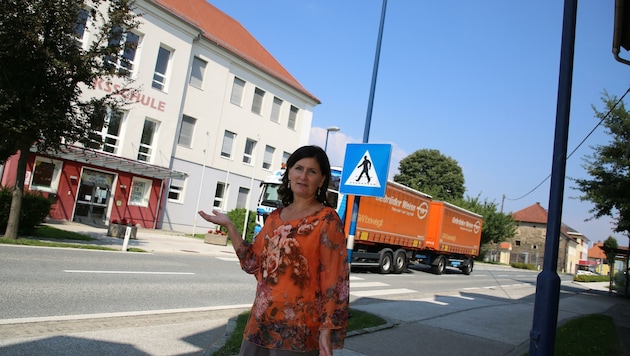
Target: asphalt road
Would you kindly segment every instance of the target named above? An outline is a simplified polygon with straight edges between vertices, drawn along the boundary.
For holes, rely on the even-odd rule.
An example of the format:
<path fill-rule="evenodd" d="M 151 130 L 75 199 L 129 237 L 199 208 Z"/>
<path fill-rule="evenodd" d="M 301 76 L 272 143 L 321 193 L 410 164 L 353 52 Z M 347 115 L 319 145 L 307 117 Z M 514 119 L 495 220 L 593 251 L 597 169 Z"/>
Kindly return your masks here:
<path fill-rule="evenodd" d="M 37 248 L 5 245 L 0 247 L 0 297 L 3 301 L 0 305 L 2 319 L 34 318 L 41 317 L 165 310 L 251 304 L 255 294 L 255 283 L 252 276 L 242 272 L 234 256 L 221 257 L 186 254 L 115 253 L 103 251 L 51 248 Z M 351 276 L 351 302 L 367 298 L 398 299 L 452 292 L 491 289 L 502 291 L 508 296 L 510 289 L 535 289 L 537 271 L 517 270 L 482 264 L 477 264 L 472 274 L 467 276 L 456 270 L 449 270 L 443 275 L 435 275 L 422 268 L 412 268 L 406 273 L 399 275 L 382 275 L 369 270 L 353 269 Z"/>

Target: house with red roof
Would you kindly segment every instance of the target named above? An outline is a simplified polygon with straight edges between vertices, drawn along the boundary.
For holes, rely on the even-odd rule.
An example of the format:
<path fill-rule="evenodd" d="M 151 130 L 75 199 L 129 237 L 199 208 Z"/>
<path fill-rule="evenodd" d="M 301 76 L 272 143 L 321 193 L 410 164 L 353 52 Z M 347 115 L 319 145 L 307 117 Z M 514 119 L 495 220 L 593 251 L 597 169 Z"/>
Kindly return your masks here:
<path fill-rule="evenodd" d="M 547 229 L 548 211 L 538 203 L 532 205 L 511 214 L 517 225 L 517 230 L 515 236 L 506 241 L 509 245 L 509 263 L 518 262 L 532 264 L 541 269 L 543 265 L 545 256 L 545 248 Z M 575 274 L 581 261 L 587 260 L 587 253 L 588 239 L 583 235 L 564 224 L 562 224 L 559 234 L 559 242 L 557 268 L 557 272 Z"/>
<path fill-rule="evenodd" d="M 606 256 L 603 249 L 604 243 L 599 241 L 593 245 L 588 251 L 588 260 L 590 263 L 590 265 L 596 273 L 603 275 L 608 275 L 610 271 L 610 267 L 606 261 Z"/>

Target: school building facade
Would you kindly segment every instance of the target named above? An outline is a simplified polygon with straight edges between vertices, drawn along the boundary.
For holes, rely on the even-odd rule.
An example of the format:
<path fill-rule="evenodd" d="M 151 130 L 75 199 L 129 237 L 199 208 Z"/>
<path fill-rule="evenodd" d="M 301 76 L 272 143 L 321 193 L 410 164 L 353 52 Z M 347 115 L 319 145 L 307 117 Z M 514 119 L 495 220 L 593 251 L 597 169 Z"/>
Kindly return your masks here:
<path fill-rule="evenodd" d="M 54 200 L 50 216 L 55 219 L 107 225 L 112 221 L 125 219 L 145 228 L 167 229 L 184 232 L 202 232 L 211 226 L 197 216 L 197 211 L 215 208 L 225 211 L 240 208 L 256 209 L 260 181 L 282 165 L 295 149 L 307 143 L 314 109 L 321 101 L 307 90 L 237 21 L 204 0 L 138 0 L 136 4 L 141 26 L 123 40 L 137 43 L 137 50 L 125 53 L 131 64 L 127 69 L 137 91 L 125 97 L 130 104 L 123 110 L 108 112 L 102 135 L 104 144 L 96 149 L 70 145 L 60 152 L 47 154 L 30 152 L 24 190 L 42 192 Z M 1 185 L 10 187 L 15 183 L 17 160 L 15 155 L 0 169 Z M 101 80 L 94 83 L 94 89 L 83 91 L 86 96 L 113 93 L 125 84 Z M 85 47 L 91 40 L 89 11 L 85 11 L 80 40 Z"/>

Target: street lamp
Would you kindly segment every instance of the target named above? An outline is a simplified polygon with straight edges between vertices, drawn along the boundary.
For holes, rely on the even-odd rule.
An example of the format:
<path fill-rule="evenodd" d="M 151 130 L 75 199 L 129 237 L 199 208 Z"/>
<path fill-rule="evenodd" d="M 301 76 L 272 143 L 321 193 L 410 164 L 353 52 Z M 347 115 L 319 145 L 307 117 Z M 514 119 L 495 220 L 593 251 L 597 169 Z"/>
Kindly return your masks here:
<path fill-rule="evenodd" d="M 336 132 L 340 131 L 340 128 L 335 126 L 331 126 L 331 127 L 326 128 L 327 132 L 326 135 L 326 139 L 324 149 L 325 153 L 327 149 L 327 148 L 329 133 L 332 132 Z"/>

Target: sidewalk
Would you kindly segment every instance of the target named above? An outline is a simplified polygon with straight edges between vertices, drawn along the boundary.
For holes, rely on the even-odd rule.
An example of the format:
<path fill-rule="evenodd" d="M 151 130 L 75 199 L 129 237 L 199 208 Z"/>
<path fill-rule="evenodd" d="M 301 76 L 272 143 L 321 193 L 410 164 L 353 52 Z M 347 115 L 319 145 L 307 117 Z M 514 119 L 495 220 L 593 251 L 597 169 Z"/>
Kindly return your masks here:
<path fill-rule="evenodd" d="M 420 355 L 438 353 L 442 356 L 468 354 L 521 356 L 529 351 L 529 333 L 532 325 L 534 297 L 530 288 L 513 288 L 508 291 L 497 288 L 428 296 L 411 300 L 394 300 L 361 298 L 352 302 L 352 307 L 379 315 L 390 322 L 385 327 L 350 333 L 344 349 L 335 351 L 335 356 L 388 355 Z M 233 327 L 235 317 L 247 307 L 227 307 L 187 310 L 157 311 L 153 313 L 127 313 L 115 315 L 90 315 L 73 318 L 49 318 L 37 320 L 0 320 L 0 355 L 80 355 L 84 354 L 123 355 L 210 355 L 221 346 Z M 610 296 L 602 283 L 573 283 L 564 287 L 559 302 L 558 325 L 581 315 L 604 313 L 613 317 L 624 348 L 624 356 L 630 354 L 630 301 L 616 296 Z M 232 247 L 206 244 L 201 240 L 166 231 L 140 229 L 135 240 L 130 240 L 129 247 L 137 247 L 153 253 L 201 254 L 211 256 L 233 255 Z M 67 222 L 50 224 L 57 228 L 91 235 L 99 240 L 90 242 L 122 250 L 123 239 L 107 237 L 105 229 Z M 483 263 L 475 271 L 482 274 Z"/>

